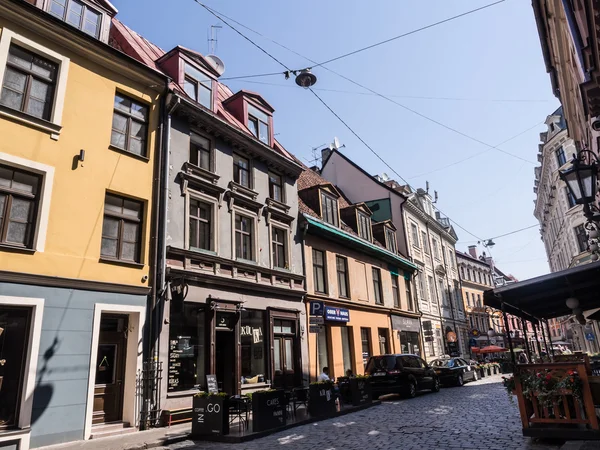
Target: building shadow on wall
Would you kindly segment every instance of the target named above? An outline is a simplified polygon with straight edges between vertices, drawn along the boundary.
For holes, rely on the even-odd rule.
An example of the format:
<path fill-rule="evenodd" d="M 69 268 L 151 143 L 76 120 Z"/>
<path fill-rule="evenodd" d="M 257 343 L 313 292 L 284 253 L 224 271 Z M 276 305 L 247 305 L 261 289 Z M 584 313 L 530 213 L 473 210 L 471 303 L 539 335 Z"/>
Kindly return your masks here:
<path fill-rule="evenodd" d="M 38 377 L 33 395 L 33 407 L 31 421 L 32 426 L 37 422 L 49 405 L 53 397 L 54 389 L 52 385 L 44 382 L 45 375 L 51 372 L 48 368 L 48 363 L 56 353 L 60 344 L 58 337 L 55 337 L 51 345 L 43 354 L 43 366 L 38 371 Z"/>

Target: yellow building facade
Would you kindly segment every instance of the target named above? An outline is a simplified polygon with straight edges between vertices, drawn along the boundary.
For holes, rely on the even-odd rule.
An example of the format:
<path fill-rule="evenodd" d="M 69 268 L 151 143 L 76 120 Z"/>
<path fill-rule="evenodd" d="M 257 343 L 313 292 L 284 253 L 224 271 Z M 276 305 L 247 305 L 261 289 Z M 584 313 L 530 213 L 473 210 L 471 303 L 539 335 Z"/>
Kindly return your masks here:
<path fill-rule="evenodd" d="M 41 1 L 30 3 L 10 0 L 0 3 L 0 224 L 0 331 L 0 359 L 7 361 L 0 369 L 0 445 L 25 449 L 91 437 L 95 432 L 95 425 L 109 422 L 136 423 L 136 372 L 142 368 L 142 341 L 148 297 L 152 281 L 153 185 L 158 150 L 161 96 L 165 89 L 167 79 L 108 45 L 111 20 L 116 11 L 107 1 L 85 1 L 79 27 L 66 22 L 68 11 Z"/>

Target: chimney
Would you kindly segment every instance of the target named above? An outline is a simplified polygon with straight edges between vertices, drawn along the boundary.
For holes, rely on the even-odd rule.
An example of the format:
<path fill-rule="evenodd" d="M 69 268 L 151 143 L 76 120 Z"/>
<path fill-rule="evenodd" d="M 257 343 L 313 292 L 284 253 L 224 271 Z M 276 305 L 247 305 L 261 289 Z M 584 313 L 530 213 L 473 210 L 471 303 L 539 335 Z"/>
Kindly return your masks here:
<path fill-rule="evenodd" d="M 477 252 L 477 247 L 476 245 L 472 245 L 468 247 L 468 251 L 471 256 L 476 259 L 478 259 Z"/>
<path fill-rule="evenodd" d="M 321 166 L 323 166 L 323 165 L 332 152 L 332 149 L 329 147 L 327 147 L 321 150 Z"/>

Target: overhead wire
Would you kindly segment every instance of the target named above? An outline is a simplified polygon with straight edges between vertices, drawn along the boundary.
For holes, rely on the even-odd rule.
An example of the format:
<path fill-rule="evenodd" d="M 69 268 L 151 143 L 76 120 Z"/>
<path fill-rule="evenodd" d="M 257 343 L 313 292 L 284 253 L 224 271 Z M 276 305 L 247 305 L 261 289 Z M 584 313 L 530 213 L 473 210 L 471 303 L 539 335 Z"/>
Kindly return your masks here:
<path fill-rule="evenodd" d="M 526 162 L 536 165 L 536 163 L 504 150 L 469 135 L 415 110 L 386 96 L 331 69 L 309 58 L 282 44 L 281 44 L 257 31 L 205 5 L 198 0 L 193 0 L 216 17 L 225 17 L 246 29 L 301 57 L 314 64 L 319 65 L 328 71 L 363 89 L 400 107 L 426 120 L 473 141 L 500 152 Z M 261 47 L 230 24 L 224 20 L 225 24 L 261 50 L 277 62 L 287 68 L 287 67 L 276 58 L 261 48 Z M 265 76 L 268 74 L 264 74 L 260 76 Z M 495 4 L 501 3 L 497 1 Z"/>
<path fill-rule="evenodd" d="M 410 188 L 414 190 L 410 185 L 407 180 L 403 177 L 391 166 L 351 127 L 312 89 L 308 88 L 311 92 L 337 119 L 387 167 L 409 186 Z M 406 109 L 426 119 L 455 132 L 492 148 L 497 148 L 463 133 L 413 110 L 375 91 L 328 68 L 324 68 L 354 84 Z M 198 4 L 208 11 L 245 39 L 250 42 L 268 56 L 288 70 L 291 70 L 284 64 L 234 27 L 220 17 L 219 13 L 206 6 L 198 0 L 193 0 Z M 482 239 L 459 224 L 444 213 L 441 209 L 437 208 L 439 212 L 445 216 L 461 230 L 481 241 Z M 524 159 L 510 153 L 505 152 L 520 159 Z"/>

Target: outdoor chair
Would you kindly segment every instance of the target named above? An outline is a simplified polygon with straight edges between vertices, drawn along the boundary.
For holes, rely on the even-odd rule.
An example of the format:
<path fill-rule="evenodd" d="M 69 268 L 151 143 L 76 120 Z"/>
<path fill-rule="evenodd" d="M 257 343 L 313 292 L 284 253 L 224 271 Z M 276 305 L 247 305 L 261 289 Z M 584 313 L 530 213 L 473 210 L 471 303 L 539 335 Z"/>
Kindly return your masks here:
<path fill-rule="evenodd" d="M 250 399 L 245 396 L 235 395 L 230 397 L 229 407 L 230 425 L 237 417 L 238 421 L 238 427 L 248 429 L 249 423 L 249 414 L 251 406 Z"/>

